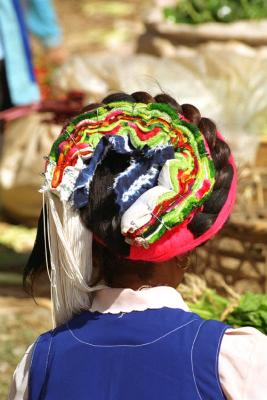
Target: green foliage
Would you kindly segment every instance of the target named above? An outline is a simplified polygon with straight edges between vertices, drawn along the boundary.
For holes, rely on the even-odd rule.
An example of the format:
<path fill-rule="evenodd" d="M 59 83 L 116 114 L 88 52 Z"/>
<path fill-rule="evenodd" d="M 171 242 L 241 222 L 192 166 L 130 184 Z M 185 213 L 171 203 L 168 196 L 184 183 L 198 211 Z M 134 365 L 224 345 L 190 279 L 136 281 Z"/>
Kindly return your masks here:
<path fill-rule="evenodd" d="M 254 294 L 248 292 L 241 297 L 240 303 L 230 315 L 228 315 L 226 322 L 232 325 L 237 326 L 251 326 L 256 328 L 267 334 L 267 294 Z"/>
<path fill-rule="evenodd" d="M 223 313 L 226 308 L 229 304 L 229 300 L 217 294 L 215 290 L 210 289 L 206 289 L 201 298 L 195 303 L 187 303 L 191 311 L 197 314 L 204 319 L 213 319 L 220 320 Z"/>
<path fill-rule="evenodd" d="M 164 9 L 164 14 L 166 18 L 178 23 L 197 24 L 207 22 L 223 22 L 227 23 L 239 20 L 259 20 L 267 17 L 267 0 L 180 0 L 175 7 L 169 7 Z"/>
<path fill-rule="evenodd" d="M 232 326 L 236 327 L 249 326 L 254 327 L 266 334 L 267 334 L 267 294 L 256 294 L 248 292 L 242 295 L 240 298 L 239 304 L 232 309 L 230 301 L 219 295 L 215 291 L 207 288 L 200 299 L 195 303 L 187 303 L 191 311 L 197 314 L 204 319 L 224 320 L 224 322 Z M 230 313 L 224 311 L 229 308 Z"/>

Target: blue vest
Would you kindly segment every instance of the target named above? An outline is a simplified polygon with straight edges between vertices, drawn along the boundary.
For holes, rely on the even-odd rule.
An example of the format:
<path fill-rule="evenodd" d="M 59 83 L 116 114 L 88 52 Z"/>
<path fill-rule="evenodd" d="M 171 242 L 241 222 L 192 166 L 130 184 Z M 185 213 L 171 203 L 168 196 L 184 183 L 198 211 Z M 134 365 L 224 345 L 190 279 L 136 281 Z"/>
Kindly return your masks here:
<path fill-rule="evenodd" d="M 222 337 L 228 326 L 216 321 L 205 321 L 195 314 L 178 309 L 162 308 L 161 309 L 117 314 L 107 314 L 84 312 L 74 318 L 67 324 L 40 336 L 34 348 L 29 378 L 29 400 L 190 400 L 225 400 L 218 377 L 218 356 Z"/>

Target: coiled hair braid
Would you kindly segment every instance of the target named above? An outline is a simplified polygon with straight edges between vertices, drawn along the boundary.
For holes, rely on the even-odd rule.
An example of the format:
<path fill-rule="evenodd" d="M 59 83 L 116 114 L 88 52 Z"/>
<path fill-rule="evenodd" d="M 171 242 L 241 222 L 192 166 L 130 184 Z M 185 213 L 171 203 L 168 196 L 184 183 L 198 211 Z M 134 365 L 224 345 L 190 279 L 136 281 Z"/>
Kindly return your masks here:
<path fill-rule="evenodd" d="M 214 188 L 210 197 L 205 203 L 202 211 L 197 214 L 192 220 L 188 226 L 188 227 L 196 238 L 209 229 L 213 225 L 227 198 L 233 177 L 233 167 L 229 164 L 230 150 L 229 146 L 217 136 L 217 129 L 215 123 L 209 119 L 202 117 L 198 109 L 190 104 L 185 104 L 182 105 L 183 115 L 192 123 L 196 124 L 204 135 L 209 147 L 216 171 L 215 184 Z"/>

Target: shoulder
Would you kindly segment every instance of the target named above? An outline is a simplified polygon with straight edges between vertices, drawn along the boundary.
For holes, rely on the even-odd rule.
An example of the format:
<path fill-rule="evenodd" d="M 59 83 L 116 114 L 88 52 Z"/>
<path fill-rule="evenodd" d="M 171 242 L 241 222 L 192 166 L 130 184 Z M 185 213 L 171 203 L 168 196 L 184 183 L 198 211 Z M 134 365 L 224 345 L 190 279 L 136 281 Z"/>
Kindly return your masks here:
<path fill-rule="evenodd" d="M 30 376 L 30 373 L 34 357 L 38 359 L 46 354 L 47 354 L 52 337 L 58 330 L 53 331 L 48 331 L 42 334 L 28 347 L 23 356 L 21 360 L 18 364 L 14 372 L 10 386 L 8 400 L 12 400 L 16 399 L 27 400 L 28 398 L 28 384 Z M 64 329 L 62 326 L 58 329 Z"/>
<path fill-rule="evenodd" d="M 264 395 L 267 391 L 267 337 L 255 328 L 247 327 L 235 329 L 227 329 L 222 340 L 219 358 L 219 375 L 222 386 L 225 393 L 229 399 L 243 399 L 264 400 Z"/>
<path fill-rule="evenodd" d="M 9 392 L 8 400 L 13 400 L 17 399 L 26 400 L 28 399 L 28 383 L 29 373 L 31 362 L 34 345 L 36 343 L 32 343 L 28 348 L 25 353 L 20 362 L 17 366 L 13 375 L 10 387 Z"/>
<path fill-rule="evenodd" d="M 256 329 L 251 327 L 244 327 L 235 329 L 231 328 L 226 330 L 222 340 L 221 351 L 220 355 L 223 360 L 227 360 L 232 363 L 237 362 L 241 359 L 248 361 L 248 358 L 253 356 L 254 359 L 256 355 L 258 356 L 254 361 L 259 364 L 263 359 L 267 363 L 267 337 L 262 333 Z"/>

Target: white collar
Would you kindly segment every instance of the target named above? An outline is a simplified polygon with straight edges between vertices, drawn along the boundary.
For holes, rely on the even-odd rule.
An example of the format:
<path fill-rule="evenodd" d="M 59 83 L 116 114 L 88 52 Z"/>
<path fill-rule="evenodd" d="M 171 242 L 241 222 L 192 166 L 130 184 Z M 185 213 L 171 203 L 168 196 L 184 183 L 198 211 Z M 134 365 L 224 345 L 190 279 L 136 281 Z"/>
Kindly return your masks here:
<path fill-rule="evenodd" d="M 146 288 L 137 291 L 128 288 L 124 289 L 118 288 L 105 288 L 96 292 L 90 311 L 92 312 L 109 313 L 114 314 L 123 312 L 124 313 L 135 311 L 143 311 L 149 309 L 159 309 L 165 307 L 179 309 L 186 311 L 190 311 L 188 307 L 177 290 L 168 286 L 158 286 L 160 287 Z"/>

